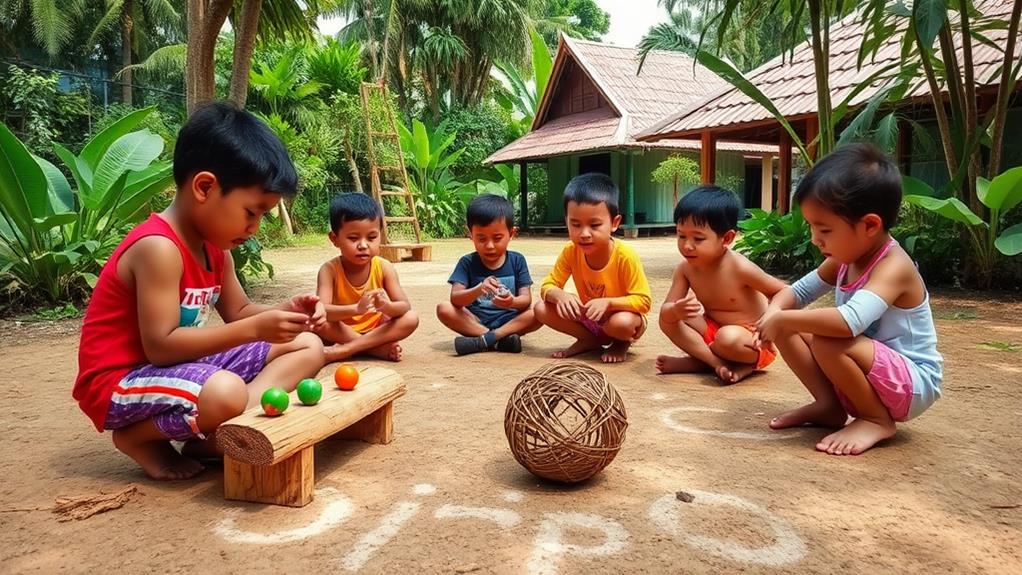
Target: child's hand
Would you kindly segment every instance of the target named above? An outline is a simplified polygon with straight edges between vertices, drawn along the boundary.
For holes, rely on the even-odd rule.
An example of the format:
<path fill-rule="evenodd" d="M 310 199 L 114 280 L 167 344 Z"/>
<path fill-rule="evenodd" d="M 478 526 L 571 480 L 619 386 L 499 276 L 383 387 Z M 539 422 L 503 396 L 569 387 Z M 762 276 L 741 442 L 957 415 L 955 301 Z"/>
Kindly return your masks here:
<path fill-rule="evenodd" d="M 356 311 L 357 315 L 362 315 L 368 313 L 377 311 L 376 301 L 377 301 L 375 290 L 363 293 L 356 307 Z"/>
<path fill-rule="evenodd" d="M 502 289 L 503 285 L 498 279 L 492 276 L 489 276 L 480 284 L 484 293 L 493 296 L 497 294 Z"/>
<path fill-rule="evenodd" d="M 558 315 L 562 318 L 577 321 L 582 317 L 583 309 L 581 302 L 577 295 L 561 291 L 555 298 L 555 308 Z"/>
<path fill-rule="evenodd" d="M 261 341 L 265 341 L 272 344 L 289 343 L 302 332 L 306 331 L 310 316 L 305 313 L 280 309 L 269 309 L 254 316 L 256 323 L 256 338 Z"/>
<path fill-rule="evenodd" d="M 757 323 L 753 345 L 758 349 L 775 341 L 784 331 L 783 327 L 784 311 L 767 311 L 760 319 Z"/>
<path fill-rule="evenodd" d="M 500 292 L 492 298 L 492 302 L 495 307 L 507 309 L 513 305 L 514 301 L 514 295 L 510 291 L 505 289 L 506 290 Z"/>
<path fill-rule="evenodd" d="M 376 310 L 389 317 L 393 317 L 393 303 L 385 289 L 381 288 L 374 291 L 375 305 Z"/>
<path fill-rule="evenodd" d="M 313 314 L 309 316 L 308 323 L 310 329 L 315 332 L 320 331 L 327 324 L 325 304 L 321 301 L 316 302 Z"/>
<path fill-rule="evenodd" d="M 302 293 L 294 296 L 289 300 L 278 306 L 279 309 L 303 313 L 310 317 L 315 313 L 316 306 L 320 301 L 319 297 L 313 293 Z"/>
<path fill-rule="evenodd" d="M 589 301 L 584 307 L 584 313 L 587 318 L 597 323 L 601 322 L 608 311 L 611 303 L 611 298 L 597 298 Z"/>
<path fill-rule="evenodd" d="M 703 307 L 694 295 L 690 294 L 673 302 L 668 302 L 664 305 L 667 319 L 674 322 L 679 322 L 702 315 L 703 311 Z"/>

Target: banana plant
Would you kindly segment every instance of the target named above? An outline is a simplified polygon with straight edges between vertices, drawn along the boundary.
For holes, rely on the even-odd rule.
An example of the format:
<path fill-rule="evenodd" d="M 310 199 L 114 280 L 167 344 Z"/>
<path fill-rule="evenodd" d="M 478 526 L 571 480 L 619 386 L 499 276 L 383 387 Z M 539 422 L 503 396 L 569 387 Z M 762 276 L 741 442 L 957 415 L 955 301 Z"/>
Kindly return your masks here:
<path fill-rule="evenodd" d="M 126 227 L 141 218 L 153 196 L 169 187 L 173 180 L 170 162 L 157 160 L 164 147 L 163 138 L 146 130 L 133 131 L 154 109 L 148 108 L 130 113 L 93 137 L 77 156 L 57 143 L 54 150 L 74 179 L 76 186 L 74 190 L 62 172 L 46 160 L 33 156 L 5 125 L 0 124 L 0 277 L 4 282 L 0 289 L 53 303 L 65 300 L 75 291 L 94 285 L 99 271 Z"/>
<path fill-rule="evenodd" d="M 1008 170 L 990 180 L 981 177 L 977 178 L 976 187 L 978 199 L 988 208 L 988 217 L 986 221 L 977 215 L 963 202 L 955 197 L 939 198 L 937 192 L 925 182 L 909 176 L 903 177 L 903 187 L 906 192 L 905 201 L 963 225 L 973 249 L 980 278 L 985 284 L 990 282 L 999 253 L 1009 257 L 1022 253 L 1022 224 L 1017 224 L 1001 231 L 1001 217 L 1022 203 L 1022 165 Z"/>

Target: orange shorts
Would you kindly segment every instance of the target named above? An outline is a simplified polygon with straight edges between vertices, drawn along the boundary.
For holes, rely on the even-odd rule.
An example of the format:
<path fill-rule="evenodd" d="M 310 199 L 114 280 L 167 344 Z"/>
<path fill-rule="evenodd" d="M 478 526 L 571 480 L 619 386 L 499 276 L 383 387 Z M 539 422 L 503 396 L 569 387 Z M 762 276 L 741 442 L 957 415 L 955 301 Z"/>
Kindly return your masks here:
<path fill-rule="evenodd" d="M 760 349 L 756 369 L 764 369 L 776 359 L 777 353 L 772 343 L 765 346 Z M 716 338 L 717 332 L 722 326 L 713 320 L 704 316 L 707 325 L 707 329 L 703 335 L 704 342 L 708 345 L 712 343 Z M 740 325 L 751 333 L 755 333 L 755 324 L 744 324 Z"/>

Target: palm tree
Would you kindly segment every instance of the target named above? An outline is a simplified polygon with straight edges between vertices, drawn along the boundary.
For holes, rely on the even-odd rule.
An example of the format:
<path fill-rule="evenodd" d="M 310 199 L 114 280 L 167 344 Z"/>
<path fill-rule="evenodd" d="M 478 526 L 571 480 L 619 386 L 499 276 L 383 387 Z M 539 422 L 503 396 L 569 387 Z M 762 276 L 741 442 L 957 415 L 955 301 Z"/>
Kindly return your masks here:
<path fill-rule="evenodd" d="M 94 44 L 96 40 L 107 35 L 115 29 L 118 29 L 121 55 L 122 102 L 132 105 L 132 74 L 133 54 L 147 54 L 159 47 L 153 45 L 152 39 L 168 40 L 175 42 L 181 39 L 183 31 L 181 15 L 176 6 L 169 0 L 106 0 L 102 17 L 91 32 L 89 44 Z"/>
<path fill-rule="evenodd" d="M 74 27 L 75 15 L 72 4 L 69 0 L 35 0 L 30 2 L 25 0 L 0 0 L 0 21 L 4 33 L 2 42 L 8 44 L 7 50 L 15 50 L 19 45 L 19 41 L 29 36 L 52 58 L 60 54 L 63 48 L 72 37 Z"/>

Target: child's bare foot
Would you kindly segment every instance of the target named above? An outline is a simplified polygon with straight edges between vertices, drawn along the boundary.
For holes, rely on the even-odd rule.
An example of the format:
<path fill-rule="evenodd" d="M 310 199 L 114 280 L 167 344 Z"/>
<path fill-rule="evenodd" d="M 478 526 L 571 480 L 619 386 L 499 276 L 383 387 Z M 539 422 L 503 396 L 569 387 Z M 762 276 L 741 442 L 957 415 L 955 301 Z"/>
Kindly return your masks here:
<path fill-rule="evenodd" d="M 601 356 L 601 360 L 605 363 L 619 363 L 625 361 L 631 342 L 620 340 L 613 340 L 613 342 L 609 345 Z"/>
<path fill-rule="evenodd" d="M 554 352 L 550 357 L 561 359 L 571 357 L 583 353 L 603 348 L 596 340 L 585 340 L 579 339 L 566 349 Z"/>
<path fill-rule="evenodd" d="M 879 442 L 895 435 L 896 429 L 894 422 L 889 420 L 886 424 L 877 423 L 863 419 L 856 419 L 844 428 L 825 437 L 816 445 L 816 449 L 833 455 L 858 455 L 869 449 Z"/>
<path fill-rule="evenodd" d="M 328 363 L 336 362 L 344 360 L 354 355 L 348 346 L 341 344 L 333 344 L 335 345 L 324 346 L 324 354 L 325 362 Z"/>
<path fill-rule="evenodd" d="M 658 372 L 662 374 L 681 373 L 694 373 L 706 371 L 710 368 L 706 364 L 690 356 L 677 357 L 677 356 L 661 355 L 657 357 L 655 365 Z"/>
<path fill-rule="evenodd" d="M 401 361 L 403 353 L 402 347 L 396 342 L 392 342 L 381 345 L 366 352 L 370 355 L 377 358 L 390 361 L 397 362 Z"/>
<path fill-rule="evenodd" d="M 747 377 L 755 371 L 755 366 L 751 364 L 739 364 L 729 365 L 725 364 L 720 366 L 715 370 L 718 377 L 722 382 L 728 385 L 737 383 Z"/>
<path fill-rule="evenodd" d="M 805 425 L 838 428 L 842 427 L 847 420 L 847 414 L 839 404 L 832 404 L 817 401 L 786 412 L 774 417 L 769 421 L 769 426 L 774 429 L 782 429 Z"/>
<path fill-rule="evenodd" d="M 138 443 L 131 440 L 130 436 L 121 430 L 114 430 L 113 435 L 113 440 L 115 447 L 133 459 L 150 478 L 157 480 L 180 480 L 189 479 L 201 473 L 205 468 L 199 462 L 179 454 L 171 445 L 169 441 L 159 441 Z"/>

